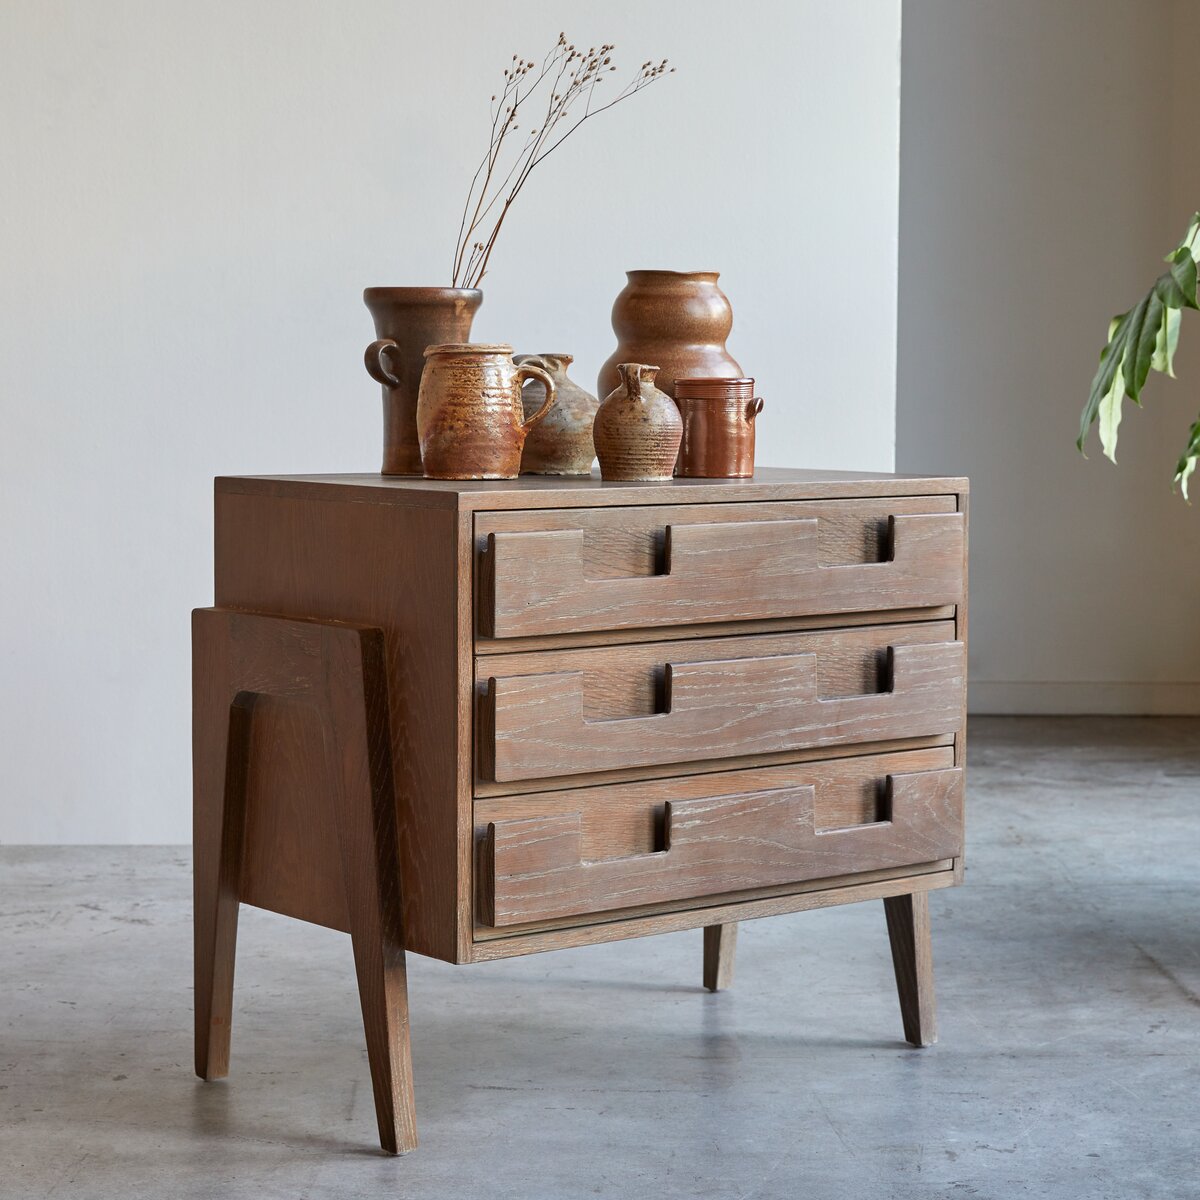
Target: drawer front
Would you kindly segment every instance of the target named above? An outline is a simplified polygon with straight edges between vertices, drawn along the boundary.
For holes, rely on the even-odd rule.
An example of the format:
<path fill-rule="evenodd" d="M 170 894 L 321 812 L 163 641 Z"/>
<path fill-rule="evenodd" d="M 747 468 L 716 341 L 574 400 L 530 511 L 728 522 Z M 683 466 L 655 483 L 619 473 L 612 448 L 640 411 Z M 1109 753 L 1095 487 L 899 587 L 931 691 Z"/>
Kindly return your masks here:
<path fill-rule="evenodd" d="M 656 626 L 934 607 L 958 603 L 963 596 L 965 515 L 952 510 L 954 497 L 923 497 L 874 501 L 723 505 L 483 515 L 478 520 L 478 628 L 482 637 L 505 638 Z"/>
<path fill-rule="evenodd" d="M 957 733 L 963 721 L 966 655 L 950 621 L 762 637 L 744 637 L 516 656 L 478 661 L 487 674 L 477 726 L 481 778 L 500 783 L 596 772 Z M 642 691 L 644 712 L 626 717 L 612 712 L 620 696 L 634 696 Z M 648 692 L 653 709 L 644 711 Z"/>
<path fill-rule="evenodd" d="M 932 750 L 621 786 L 477 803 L 478 915 L 482 925 L 497 927 L 556 920 L 649 905 L 671 905 L 753 890 L 894 868 L 909 868 L 955 858 L 963 849 L 963 772 L 949 765 L 949 750 Z"/>

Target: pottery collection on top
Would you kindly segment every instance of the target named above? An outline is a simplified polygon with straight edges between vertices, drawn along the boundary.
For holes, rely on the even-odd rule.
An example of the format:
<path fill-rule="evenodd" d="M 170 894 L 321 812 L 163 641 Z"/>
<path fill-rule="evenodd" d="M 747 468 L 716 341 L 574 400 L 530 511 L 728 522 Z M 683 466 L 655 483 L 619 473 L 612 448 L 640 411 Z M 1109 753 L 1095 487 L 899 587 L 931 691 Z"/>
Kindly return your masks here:
<path fill-rule="evenodd" d="M 673 397 L 676 379 L 683 377 L 741 377 L 744 371 L 724 347 L 733 323 L 732 307 L 717 283 L 719 272 L 678 272 L 662 270 L 637 270 L 627 272 L 627 283 L 614 302 L 611 322 L 619 344 L 599 372 L 597 394 L 604 397 L 617 385 L 617 365 L 628 361 L 659 364 L 658 387 Z"/>
<path fill-rule="evenodd" d="M 565 352 L 513 356 L 509 344 L 471 344 L 470 330 L 483 296 L 478 289 L 374 287 L 362 293 L 378 334 L 365 353 L 366 369 L 383 388 L 384 446 L 382 473 L 445 479 L 502 479 L 524 474 L 587 476 L 597 455 L 605 480 L 668 480 L 674 475 L 744 478 L 753 475 L 755 419 L 763 406 L 725 346 L 733 321 L 730 303 L 718 285 L 718 273 L 634 270 L 612 307 L 612 322 L 619 344 L 598 375 L 602 404 L 567 375 L 574 356 Z"/>
<path fill-rule="evenodd" d="M 556 402 L 543 421 L 532 429 L 526 439 L 521 461 L 521 473 L 526 474 L 567 475 L 588 475 L 595 457 L 593 438 L 593 421 L 600 402 L 568 377 L 567 371 L 574 355 L 563 353 L 514 355 L 514 363 L 541 367 L 554 379 L 557 390 Z M 545 400 L 545 389 L 537 380 L 530 380 L 524 386 L 523 399 L 526 416 L 532 416 Z"/>
<path fill-rule="evenodd" d="M 526 435 L 544 419 L 556 400 L 556 382 L 544 368 L 530 364 L 516 365 L 512 359 L 512 346 L 505 344 L 450 344 L 429 346 L 425 351 L 426 364 L 420 382 L 416 422 L 425 477 L 447 479 L 514 479 L 519 473 Z M 537 379 L 545 388 L 545 398 L 540 408 L 527 418 L 522 400 L 522 386 L 526 379 Z"/>
<path fill-rule="evenodd" d="M 682 436 L 682 421 L 676 403 L 654 385 L 659 367 L 638 363 L 618 364 L 619 385 L 606 396 L 597 412 L 594 424 L 594 438 L 603 480 L 660 481 L 671 480 Z"/>
<path fill-rule="evenodd" d="M 420 287 L 371 287 L 364 290 L 363 299 L 373 318 L 377 339 L 366 348 L 365 363 L 368 373 L 383 387 L 384 445 L 382 475 L 422 475 L 422 463 L 417 434 L 416 415 L 419 389 L 428 345 L 469 342 L 473 317 L 483 300 L 482 291 L 471 289 Z"/>

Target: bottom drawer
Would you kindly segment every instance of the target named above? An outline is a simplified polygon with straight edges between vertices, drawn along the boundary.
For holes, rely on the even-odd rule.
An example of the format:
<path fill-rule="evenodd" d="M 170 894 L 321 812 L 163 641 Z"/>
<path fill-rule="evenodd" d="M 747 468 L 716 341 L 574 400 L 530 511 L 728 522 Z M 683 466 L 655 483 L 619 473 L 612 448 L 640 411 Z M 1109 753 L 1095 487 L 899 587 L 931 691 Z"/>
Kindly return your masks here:
<path fill-rule="evenodd" d="M 476 801 L 478 923 L 497 928 L 647 906 L 690 907 L 739 893 L 864 872 L 917 866 L 957 857 L 962 849 L 963 772 L 953 766 L 951 747 L 737 771 Z"/>

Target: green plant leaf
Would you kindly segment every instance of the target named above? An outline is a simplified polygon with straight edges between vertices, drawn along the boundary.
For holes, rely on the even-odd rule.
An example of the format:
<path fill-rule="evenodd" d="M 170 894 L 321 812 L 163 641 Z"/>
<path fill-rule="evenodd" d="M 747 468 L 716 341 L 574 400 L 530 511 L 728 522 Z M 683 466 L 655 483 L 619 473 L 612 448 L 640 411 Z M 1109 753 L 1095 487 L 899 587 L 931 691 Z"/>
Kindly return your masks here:
<path fill-rule="evenodd" d="M 1190 501 L 1188 493 L 1188 483 L 1190 478 L 1195 471 L 1200 454 L 1200 418 L 1190 428 L 1187 445 L 1177 464 L 1173 483 L 1181 489 L 1184 499 Z"/>
<path fill-rule="evenodd" d="M 1140 406 L 1140 393 L 1148 377 L 1158 336 L 1158 331 L 1163 319 L 1164 306 L 1156 290 L 1152 290 L 1132 311 L 1127 337 L 1127 347 L 1125 357 L 1120 365 L 1125 374 L 1125 394 Z"/>
<path fill-rule="evenodd" d="M 1114 464 L 1124 396 L 1141 406 L 1141 392 L 1152 369 L 1174 377 L 1173 362 L 1179 338 L 1183 308 L 1199 309 L 1198 284 L 1200 268 L 1200 211 L 1193 215 L 1182 243 L 1165 258 L 1169 267 L 1132 309 L 1111 319 L 1105 344 L 1081 416 L 1077 447 L 1083 452 L 1089 430 L 1098 421 L 1102 451 Z M 1200 422 L 1196 422 L 1188 449 L 1177 465 L 1176 482 L 1181 485 L 1186 496 L 1188 480 L 1196 468 L 1196 461 L 1200 456 Z"/>
<path fill-rule="evenodd" d="M 1111 387 L 1101 401 L 1098 412 L 1100 440 L 1104 454 L 1115 464 L 1116 456 L 1117 434 L 1122 414 L 1122 404 L 1125 387 L 1122 365 L 1119 363 L 1114 374 Z"/>
<path fill-rule="evenodd" d="M 1197 262 L 1186 247 L 1180 247 L 1169 260 L 1172 264 L 1170 270 L 1159 277 L 1155 285 L 1155 292 L 1165 304 L 1175 308 L 1197 308 Z"/>
<path fill-rule="evenodd" d="M 1154 357 L 1151 365 L 1153 369 L 1174 378 L 1173 363 L 1174 354 L 1177 347 L 1182 315 L 1181 310 L 1176 308 L 1166 308 L 1156 344 Z"/>
<path fill-rule="evenodd" d="M 1108 343 L 1101 352 L 1098 369 L 1093 379 L 1089 398 L 1081 415 L 1080 431 L 1077 441 L 1078 448 L 1082 453 L 1090 426 L 1097 420 L 1100 404 L 1105 396 L 1110 392 L 1114 375 L 1124 356 L 1131 311 L 1115 316 L 1110 324 L 1110 335 Z"/>
<path fill-rule="evenodd" d="M 1186 249 L 1190 251 L 1194 259 L 1200 260 L 1200 211 L 1194 213 L 1184 238 L 1176 249 L 1164 257 L 1164 261 L 1171 262 L 1180 249 Z"/>

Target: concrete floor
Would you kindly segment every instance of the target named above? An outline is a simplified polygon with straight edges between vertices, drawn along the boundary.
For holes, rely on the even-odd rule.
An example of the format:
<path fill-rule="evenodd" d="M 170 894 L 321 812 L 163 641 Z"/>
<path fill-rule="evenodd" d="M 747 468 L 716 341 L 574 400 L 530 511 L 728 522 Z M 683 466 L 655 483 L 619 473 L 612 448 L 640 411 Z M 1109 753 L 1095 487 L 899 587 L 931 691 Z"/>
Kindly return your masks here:
<path fill-rule="evenodd" d="M 699 931 L 466 968 L 411 959 L 412 1023 L 421 1147 L 399 1160 L 378 1154 L 348 938 L 248 909 L 242 915 L 232 1077 L 207 1085 L 191 1077 L 189 856 L 185 849 L 0 849 L 0 1198 L 413 1198 L 708 1197 L 835 1200 L 944 1196 L 1115 1199 L 1200 1197 L 1200 720 L 984 719 L 972 723 L 967 887 L 933 895 L 942 1042 L 926 1052 L 903 1046 L 880 903 L 757 921 L 742 927 L 735 989 L 715 996 L 701 991 Z"/>

